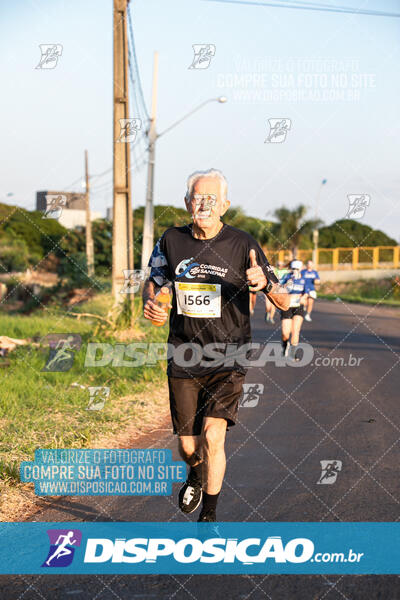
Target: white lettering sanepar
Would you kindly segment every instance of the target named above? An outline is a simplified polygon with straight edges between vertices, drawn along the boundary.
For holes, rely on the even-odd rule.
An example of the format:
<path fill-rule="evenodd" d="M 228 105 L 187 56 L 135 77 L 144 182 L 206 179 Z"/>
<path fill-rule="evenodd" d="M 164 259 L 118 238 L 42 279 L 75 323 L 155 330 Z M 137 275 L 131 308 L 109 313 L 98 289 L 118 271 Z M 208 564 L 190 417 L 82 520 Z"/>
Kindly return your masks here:
<path fill-rule="evenodd" d="M 176 562 L 187 564 L 197 562 L 204 563 L 232 563 L 238 561 L 244 564 L 264 563 L 268 560 L 272 560 L 278 563 L 305 563 L 314 555 L 314 545 L 312 541 L 306 538 L 297 538 L 290 540 L 284 545 L 280 536 L 273 536 L 263 540 L 259 538 L 247 538 L 242 540 L 221 538 L 210 538 L 203 541 L 196 538 L 184 538 L 177 541 L 167 538 L 118 538 L 114 540 L 106 538 L 91 538 L 87 540 L 84 563 L 137 563 L 144 562 L 155 563 L 159 557 L 171 556 Z"/>

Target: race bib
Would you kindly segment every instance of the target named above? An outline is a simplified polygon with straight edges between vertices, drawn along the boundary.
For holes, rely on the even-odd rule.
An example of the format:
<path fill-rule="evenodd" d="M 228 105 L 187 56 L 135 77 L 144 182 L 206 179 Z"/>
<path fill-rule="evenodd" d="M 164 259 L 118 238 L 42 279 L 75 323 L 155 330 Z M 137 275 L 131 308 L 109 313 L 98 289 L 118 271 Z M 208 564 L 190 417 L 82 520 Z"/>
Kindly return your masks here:
<path fill-rule="evenodd" d="M 221 317 L 221 284 L 193 283 L 187 283 L 175 282 L 175 286 L 177 302 L 177 312 L 186 316 L 197 318 L 217 318 Z"/>

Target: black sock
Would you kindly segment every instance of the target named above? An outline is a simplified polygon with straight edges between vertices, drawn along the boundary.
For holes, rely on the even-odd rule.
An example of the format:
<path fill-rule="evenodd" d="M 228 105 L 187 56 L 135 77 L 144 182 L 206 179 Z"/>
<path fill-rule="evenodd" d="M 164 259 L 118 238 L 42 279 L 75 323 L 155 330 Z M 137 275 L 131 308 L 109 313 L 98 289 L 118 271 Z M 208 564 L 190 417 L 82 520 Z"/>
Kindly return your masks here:
<path fill-rule="evenodd" d="M 218 499 L 220 492 L 216 494 L 209 494 L 203 491 L 203 503 L 202 508 L 205 512 L 211 509 L 216 510 Z"/>
<path fill-rule="evenodd" d="M 193 478 L 199 480 L 201 483 L 202 479 L 202 463 L 197 464 L 199 465 L 193 466 L 191 467 L 189 473 L 189 478 Z"/>

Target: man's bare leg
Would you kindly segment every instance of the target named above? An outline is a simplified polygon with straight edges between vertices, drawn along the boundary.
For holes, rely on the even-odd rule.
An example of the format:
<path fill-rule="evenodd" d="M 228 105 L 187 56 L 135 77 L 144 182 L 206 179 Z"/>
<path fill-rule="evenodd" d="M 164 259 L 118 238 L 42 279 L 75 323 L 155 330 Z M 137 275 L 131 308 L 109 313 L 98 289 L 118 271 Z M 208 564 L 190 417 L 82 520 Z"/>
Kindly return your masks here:
<path fill-rule="evenodd" d="M 203 467 L 203 490 L 207 493 L 213 495 L 218 494 L 221 489 L 226 467 L 225 442 L 227 422 L 224 418 L 206 417 L 204 419 L 202 435 Z"/>
<path fill-rule="evenodd" d="M 178 436 L 178 447 L 180 455 L 190 468 L 187 479 L 181 488 L 179 494 L 179 506 L 183 513 L 190 514 L 200 505 L 203 495 L 202 486 L 202 453 L 201 445 L 202 439 L 200 435 L 196 436 L 188 435 L 188 436 Z"/>
<path fill-rule="evenodd" d="M 200 435 L 198 436 L 178 436 L 178 447 L 179 453 L 183 460 L 191 467 L 198 465 L 202 461 L 201 452 L 201 443 L 202 439 Z"/>

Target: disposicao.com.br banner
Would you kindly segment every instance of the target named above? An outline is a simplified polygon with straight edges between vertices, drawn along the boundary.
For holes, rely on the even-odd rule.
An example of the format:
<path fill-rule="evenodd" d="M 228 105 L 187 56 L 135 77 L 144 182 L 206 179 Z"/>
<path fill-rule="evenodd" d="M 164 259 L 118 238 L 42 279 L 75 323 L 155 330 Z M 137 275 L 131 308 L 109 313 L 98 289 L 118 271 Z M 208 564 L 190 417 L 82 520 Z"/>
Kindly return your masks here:
<path fill-rule="evenodd" d="M 0 525 L 0 574 L 7 574 L 216 574 L 400 574 L 400 523 L 353 522 L 349 523 L 290 523 L 286 522 L 270 523 L 249 522 L 197 523 L 76 522 L 52 523 L 4 523 Z"/>

